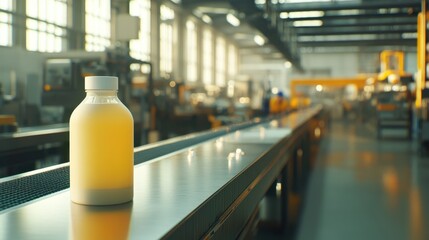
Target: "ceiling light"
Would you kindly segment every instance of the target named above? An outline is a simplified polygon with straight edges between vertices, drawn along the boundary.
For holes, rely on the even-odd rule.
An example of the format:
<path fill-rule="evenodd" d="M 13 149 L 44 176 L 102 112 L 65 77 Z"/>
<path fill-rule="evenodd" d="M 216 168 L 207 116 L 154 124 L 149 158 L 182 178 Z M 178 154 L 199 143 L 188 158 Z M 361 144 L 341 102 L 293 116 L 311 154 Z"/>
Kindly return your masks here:
<path fill-rule="evenodd" d="M 288 15 L 289 18 L 294 18 L 292 19 L 301 18 L 313 18 L 320 17 L 324 16 L 324 12 L 322 11 L 300 11 L 296 12 L 290 12 Z"/>
<path fill-rule="evenodd" d="M 273 87 L 271 90 L 272 94 L 276 95 L 277 94 L 279 93 L 279 89 L 277 87 Z"/>
<path fill-rule="evenodd" d="M 401 36 L 403 39 L 416 39 L 418 35 L 417 34 L 416 32 L 410 32 L 406 33 L 402 33 Z"/>
<path fill-rule="evenodd" d="M 255 35 L 254 37 L 254 41 L 257 45 L 261 46 L 264 45 L 265 42 L 264 38 L 259 35 Z"/>
<path fill-rule="evenodd" d="M 281 12 L 279 15 L 280 18 L 283 19 L 287 19 L 289 16 L 288 12 Z"/>
<path fill-rule="evenodd" d="M 292 67 L 292 63 L 289 61 L 285 61 L 284 64 L 285 67 L 289 69 L 290 68 Z"/>
<path fill-rule="evenodd" d="M 338 11 L 338 15 L 356 15 L 360 14 L 360 10 L 358 9 L 343 9 L 345 10 L 340 10 Z"/>
<path fill-rule="evenodd" d="M 209 7 L 200 6 L 196 8 L 199 11 L 203 13 L 218 14 L 226 14 L 230 12 L 231 11 L 230 8 L 222 7 L 213 7 L 207 6 Z"/>
<path fill-rule="evenodd" d="M 305 20 L 303 21 L 294 21 L 293 24 L 294 27 L 311 27 L 322 26 L 323 24 L 324 23 L 320 20 Z"/>
<path fill-rule="evenodd" d="M 227 22 L 231 24 L 231 25 L 236 27 L 240 25 L 240 20 L 232 14 L 230 13 L 229 12 L 226 16 L 226 18 Z"/>
<path fill-rule="evenodd" d="M 210 24 L 212 23 L 212 20 L 208 15 L 204 14 L 204 16 L 203 14 L 201 18 L 205 23 Z"/>

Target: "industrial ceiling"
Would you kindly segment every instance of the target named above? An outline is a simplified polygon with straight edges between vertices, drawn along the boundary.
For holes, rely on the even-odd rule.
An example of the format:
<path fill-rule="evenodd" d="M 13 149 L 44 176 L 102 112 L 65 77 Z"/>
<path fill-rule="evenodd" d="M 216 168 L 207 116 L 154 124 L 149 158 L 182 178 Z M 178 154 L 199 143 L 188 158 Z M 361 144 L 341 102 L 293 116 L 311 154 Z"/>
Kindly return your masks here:
<path fill-rule="evenodd" d="M 290 62 L 298 69 L 302 69 L 299 54 L 299 48 L 335 47 L 416 46 L 417 32 L 417 16 L 420 11 L 421 5 L 421 0 L 321 0 L 317 1 L 303 0 L 182 0 L 181 4 L 198 16 L 209 16 L 212 25 L 220 31 L 235 40 L 243 53 L 249 52 L 259 54 L 267 58 L 282 58 Z"/>

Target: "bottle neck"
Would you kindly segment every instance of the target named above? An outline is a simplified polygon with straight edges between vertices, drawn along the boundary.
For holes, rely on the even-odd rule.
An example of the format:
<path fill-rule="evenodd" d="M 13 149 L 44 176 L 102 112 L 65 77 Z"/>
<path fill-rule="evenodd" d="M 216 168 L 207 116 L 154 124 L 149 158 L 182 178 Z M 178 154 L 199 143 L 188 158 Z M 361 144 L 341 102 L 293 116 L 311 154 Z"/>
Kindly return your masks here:
<path fill-rule="evenodd" d="M 87 96 L 117 96 L 117 90 L 92 90 L 94 89 L 88 90 L 88 89 L 86 90 Z"/>
<path fill-rule="evenodd" d="M 121 103 L 118 97 L 117 96 L 117 90 L 86 90 L 87 95 L 86 96 L 83 102 L 87 104 L 117 104 Z"/>

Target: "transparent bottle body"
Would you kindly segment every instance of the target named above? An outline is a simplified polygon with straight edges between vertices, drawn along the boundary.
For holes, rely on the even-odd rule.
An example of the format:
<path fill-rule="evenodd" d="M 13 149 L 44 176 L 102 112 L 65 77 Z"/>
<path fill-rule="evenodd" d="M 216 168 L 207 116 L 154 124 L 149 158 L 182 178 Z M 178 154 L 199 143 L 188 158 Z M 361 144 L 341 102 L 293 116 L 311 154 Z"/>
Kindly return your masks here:
<path fill-rule="evenodd" d="M 133 195 L 133 121 L 131 113 L 120 101 L 116 95 L 116 91 L 92 91 L 87 91 L 87 96 L 82 102 L 73 112 L 70 119 L 70 178 L 71 200 L 76 203 L 88 205 L 106 205 L 124 203 L 132 200 Z"/>

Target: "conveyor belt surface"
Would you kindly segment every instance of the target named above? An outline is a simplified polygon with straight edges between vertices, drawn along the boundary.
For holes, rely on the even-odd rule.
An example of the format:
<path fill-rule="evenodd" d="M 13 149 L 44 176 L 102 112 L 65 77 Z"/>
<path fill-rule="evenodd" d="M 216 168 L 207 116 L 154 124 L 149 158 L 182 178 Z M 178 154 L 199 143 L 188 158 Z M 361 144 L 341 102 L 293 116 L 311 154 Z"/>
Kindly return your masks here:
<path fill-rule="evenodd" d="M 192 239 L 218 234 L 238 234 L 240 227 L 235 219 L 236 213 L 248 212 L 249 208 L 254 206 L 263 193 L 286 163 L 287 159 L 283 157 L 287 152 L 285 145 L 301 127 L 319 112 L 321 108 L 311 108 L 268 123 L 230 133 L 157 158 L 135 166 L 134 188 L 135 194 L 133 202 L 125 205 L 102 207 L 89 207 L 71 203 L 68 190 L 49 195 L 31 203 L 0 212 L 0 239 L 62 239 L 66 238 L 79 239 L 101 239 L 105 233 L 114 238 L 146 239 L 167 238 Z M 228 223 L 228 228 L 223 227 L 221 223 Z M 232 238 L 238 235 L 225 235 Z"/>
<path fill-rule="evenodd" d="M 67 163 L 44 169 L 36 170 L 31 172 L 6 178 L 0 179 L 0 207 L 0 211 L 22 204 L 40 197 L 60 191 L 69 188 L 69 164 Z M 259 118 L 245 123 L 236 124 L 213 130 L 181 136 L 156 143 L 134 148 L 134 165 L 139 164 L 153 159 L 182 149 L 226 134 L 226 133 L 246 128 L 262 122 Z M 34 127 L 23 132 L 30 132 L 34 133 Z M 36 130 L 41 130 L 37 128 Z"/>

